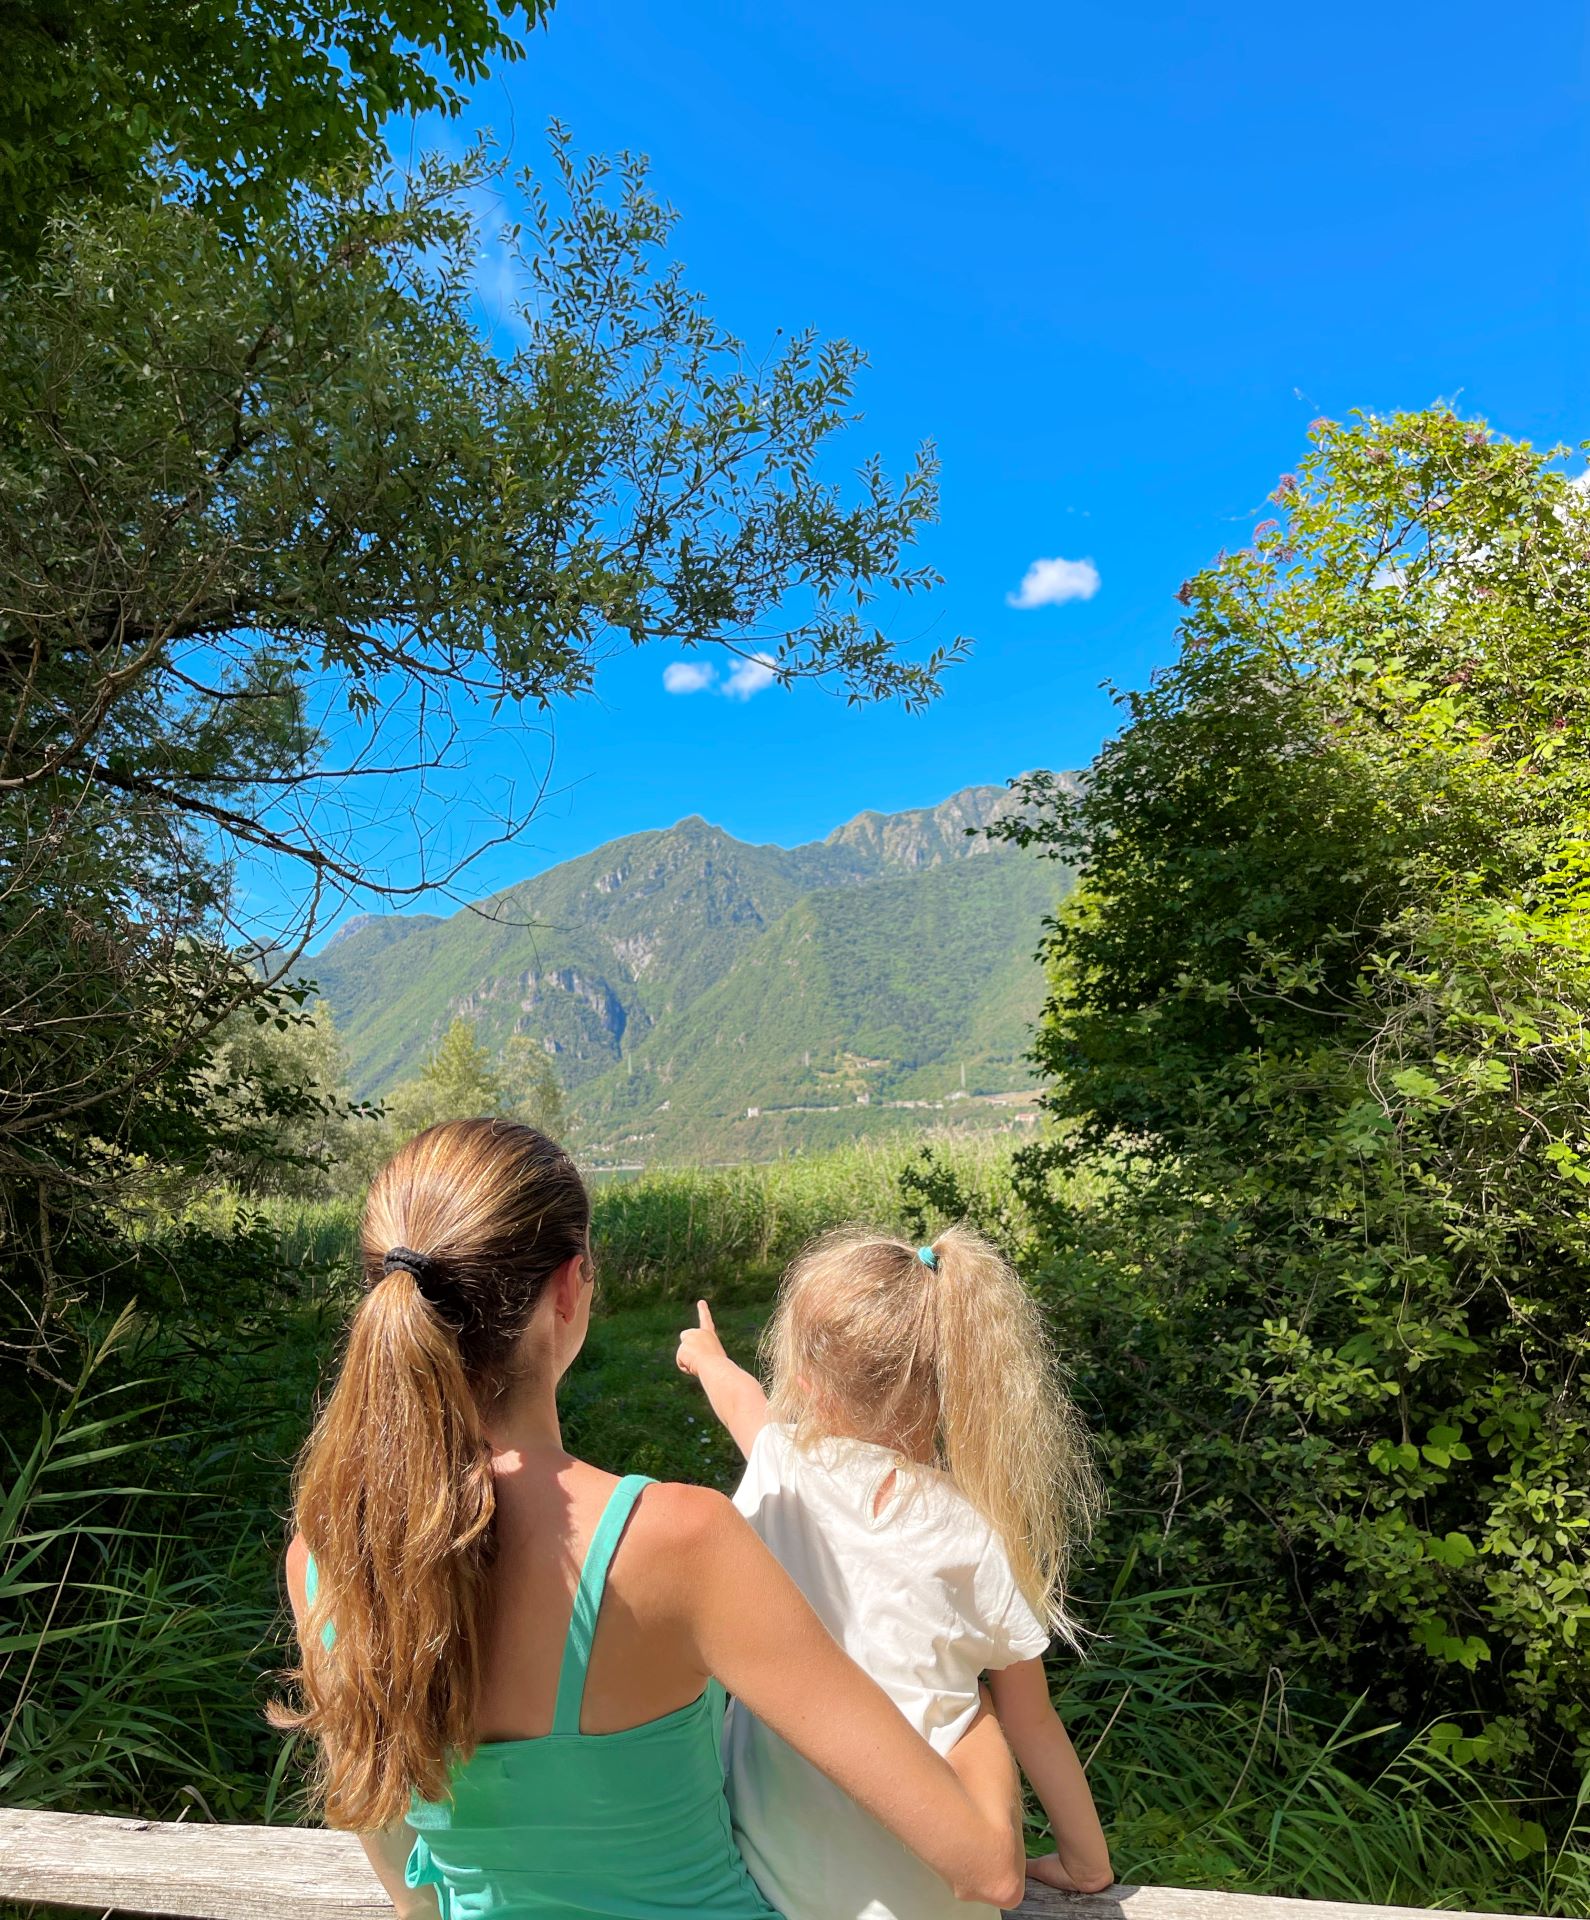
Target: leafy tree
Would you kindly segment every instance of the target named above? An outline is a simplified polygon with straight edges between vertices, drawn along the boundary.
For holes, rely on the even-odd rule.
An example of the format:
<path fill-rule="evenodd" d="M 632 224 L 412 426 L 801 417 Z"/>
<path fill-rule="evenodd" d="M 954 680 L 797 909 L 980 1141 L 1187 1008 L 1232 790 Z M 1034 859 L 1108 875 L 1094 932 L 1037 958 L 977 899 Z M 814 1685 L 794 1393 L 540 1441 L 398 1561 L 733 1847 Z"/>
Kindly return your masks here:
<path fill-rule="evenodd" d="M 801 334 L 770 361 L 751 363 L 665 259 L 673 217 L 648 194 L 640 163 L 579 162 L 556 134 L 549 187 L 530 180 L 517 245 L 525 284 L 520 345 L 499 354 L 474 326 L 469 198 L 484 164 L 428 165 L 412 184 L 356 180 L 294 195 L 241 247 L 182 195 L 60 215 L 32 272 L 11 277 L 0 312 L 0 969 L 14 1071 L 0 1089 L 0 1189 L 14 1246 L 44 1271 L 61 1234 L 44 1216 L 60 1191 L 91 1207 L 140 1165 L 207 1167 L 213 1159 L 210 1052 L 236 1007 L 283 987 L 323 910 L 353 889 L 410 893 L 451 882 L 486 841 L 521 830 L 534 799 L 479 818 L 434 808 L 403 886 L 367 864 L 350 829 L 358 784 L 427 777 L 450 764 L 467 709 L 546 711 L 590 691 L 612 645 L 662 643 L 765 653 L 783 676 L 829 678 L 853 697 L 927 701 L 960 642 L 912 662 L 861 617 L 872 594 L 931 585 L 909 548 L 934 508 L 934 460 L 926 452 L 897 487 L 869 462 L 855 494 L 818 472 L 851 412 L 859 354 Z M 236 911 L 238 863 L 246 858 L 300 871 L 305 914 L 272 955 L 256 960 Z"/>
<path fill-rule="evenodd" d="M 569 1118 L 561 1087 L 546 1051 L 526 1034 L 511 1034 L 499 1056 L 499 1070 L 503 1082 L 507 1111 L 515 1118 L 558 1140 L 563 1138 L 568 1128 Z"/>
<path fill-rule="evenodd" d="M 380 1163 L 404 1142 L 426 1128 L 451 1120 L 487 1116 L 518 1120 L 560 1138 L 566 1119 L 562 1094 L 545 1053 L 525 1036 L 514 1035 L 496 1055 L 481 1041 L 471 1021 L 455 1017 L 416 1078 L 396 1088 L 389 1100 L 379 1128 L 362 1128 L 348 1137 L 339 1183 L 346 1189 L 361 1190 Z"/>
<path fill-rule="evenodd" d="M 437 703 L 548 706 L 589 691 L 610 640 L 770 649 L 781 675 L 833 676 L 853 698 L 930 699 L 951 648 L 908 662 L 856 612 L 881 583 L 913 590 L 934 580 L 906 552 L 934 505 L 932 459 L 924 458 L 896 490 L 869 464 L 857 502 L 814 473 L 819 455 L 846 421 L 860 359 L 852 349 L 796 338 L 774 362 L 752 367 L 659 258 L 672 222 L 627 164 L 610 205 L 604 166 L 577 164 L 560 135 L 552 150 L 564 206 L 531 189 L 524 344 L 504 360 L 479 338 L 470 311 L 471 230 L 462 201 L 481 168 L 432 166 L 411 194 L 374 189 L 303 198 L 241 255 L 189 207 L 164 203 L 119 219 L 63 221 L 36 278 L 13 287 L 0 322 L 0 516 L 5 528 L 0 683 L 9 714 L 0 790 L 161 810 L 163 820 L 250 854 L 301 861 L 310 886 L 363 885 L 375 879 L 341 848 L 316 797 L 362 773 L 421 771 L 446 757 L 434 734 Z M 407 759 L 381 764 L 384 714 L 406 733 Z M 342 708 L 344 760 L 334 760 L 328 730 Z M 409 891 L 447 878 L 433 867 Z"/>
<path fill-rule="evenodd" d="M 250 1198 L 279 1194 L 313 1199 L 336 1189 L 345 1162 L 364 1163 L 368 1141 L 376 1132 L 376 1109 L 353 1100 L 348 1091 L 348 1058 L 328 1005 L 318 999 L 306 1005 L 302 989 L 251 1002 L 236 1011 L 219 1031 L 211 1062 L 215 1131 L 211 1170 L 236 1191 Z"/>
<path fill-rule="evenodd" d="M 507 1105 L 507 1088 L 489 1049 L 479 1040 L 470 1021 L 455 1019 L 424 1065 L 418 1079 L 399 1088 L 389 1102 L 395 1146 L 421 1130 L 444 1121 L 504 1113 Z"/>
<path fill-rule="evenodd" d="M 53 213 L 91 198 L 148 197 L 150 158 L 166 154 L 197 179 L 203 202 L 234 233 L 262 210 L 280 206 L 299 180 L 354 160 L 372 149 L 388 114 L 461 107 L 453 80 L 477 79 L 491 58 L 511 60 L 523 51 L 514 31 L 519 16 L 533 26 L 550 12 L 549 0 L 291 0 L 266 6 L 259 0 L 186 0 L 184 5 L 126 5 L 114 0 L 16 0 L 0 14 L 0 256 L 30 257 Z"/>
<path fill-rule="evenodd" d="M 1417 1716 L 1464 1713 L 1451 1735 L 1480 1757 L 1524 1753 L 1568 1777 L 1590 1757 L 1581 1639 L 1590 1621 L 1590 1440 L 1584 1276 L 1590 1261 L 1590 668 L 1590 515 L 1559 459 L 1442 410 L 1315 427 L 1313 450 L 1252 542 L 1187 583 L 1178 660 L 1126 703 L 1128 726 L 1101 754 L 1075 804 L 1036 779 L 1012 832 L 1077 861 L 1083 878 L 1049 942 L 1052 992 L 1037 1045 L 1059 1131 L 1028 1168 L 1045 1223 L 1045 1280 L 1104 1419 L 1121 1492 L 1118 1542 L 1176 1581 L 1236 1582 L 1218 1603 L 1226 1634 L 1253 1659 Z M 1047 1182 L 1057 1164 L 1102 1175 L 1107 1197 L 1087 1210 L 1061 1204 Z"/>

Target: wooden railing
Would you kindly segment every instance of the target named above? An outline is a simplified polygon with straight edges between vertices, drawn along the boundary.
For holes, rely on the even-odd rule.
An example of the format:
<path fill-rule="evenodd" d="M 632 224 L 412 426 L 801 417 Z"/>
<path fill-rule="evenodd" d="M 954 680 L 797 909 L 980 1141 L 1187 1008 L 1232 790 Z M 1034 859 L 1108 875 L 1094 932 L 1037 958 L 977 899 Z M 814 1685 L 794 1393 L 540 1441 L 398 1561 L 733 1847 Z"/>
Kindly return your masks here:
<path fill-rule="evenodd" d="M 391 1911 L 356 1841 L 349 1835 L 313 1829 L 163 1823 L 32 1811 L 0 1810 L 0 1898 L 110 1913 L 173 1916 L 186 1920 L 325 1920 L 326 1915 L 390 1920 Z M 1068 1896 L 1034 1888 L 1017 1912 L 1031 1920 L 1063 1914 L 1067 1920 L 1432 1920 L 1421 1909 L 1372 1907 L 1170 1888 L 1121 1885 L 1099 1895 Z M 1478 1920 L 1478 1916 L 1446 1915 L 1442 1920 Z"/>

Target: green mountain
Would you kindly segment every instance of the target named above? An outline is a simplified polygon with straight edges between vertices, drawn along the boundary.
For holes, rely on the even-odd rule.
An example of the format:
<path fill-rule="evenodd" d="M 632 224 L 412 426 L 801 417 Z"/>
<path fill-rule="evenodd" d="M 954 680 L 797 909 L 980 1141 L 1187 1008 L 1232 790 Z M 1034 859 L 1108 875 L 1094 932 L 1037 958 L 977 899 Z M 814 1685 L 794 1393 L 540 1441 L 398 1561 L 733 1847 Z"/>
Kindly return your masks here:
<path fill-rule="evenodd" d="M 1022 1058 L 1043 985 L 1033 958 L 1042 922 L 1069 878 L 1051 863 L 974 835 L 1011 804 L 1004 788 L 969 788 L 934 808 L 857 817 L 820 842 L 792 849 L 744 844 L 698 818 L 617 840 L 450 916 L 370 916 L 349 924 L 313 964 L 349 1049 L 359 1093 L 378 1096 L 412 1073 L 454 1016 L 468 1017 L 489 1045 L 528 1032 L 547 1049 L 580 1121 L 581 1146 L 589 1158 L 748 1157 L 948 1118 L 1009 1122 L 1008 1098 L 1028 1085 Z"/>

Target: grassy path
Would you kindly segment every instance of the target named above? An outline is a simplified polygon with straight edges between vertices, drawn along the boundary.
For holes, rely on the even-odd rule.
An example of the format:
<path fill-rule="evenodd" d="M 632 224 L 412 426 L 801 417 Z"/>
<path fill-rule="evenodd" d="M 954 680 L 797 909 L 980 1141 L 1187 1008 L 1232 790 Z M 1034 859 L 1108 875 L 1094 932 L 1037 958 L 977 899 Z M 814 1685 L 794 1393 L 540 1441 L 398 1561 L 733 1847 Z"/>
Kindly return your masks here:
<path fill-rule="evenodd" d="M 742 1465 L 733 1443 L 711 1415 L 700 1387 L 677 1370 L 674 1357 L 679 1330 L 694 1321 L 693 1301 L 655 1298 L 625 1301 L 594 1315 L 586 1348 L 567 1377 L 560 1397 L 566 1446 L 608 1471 L 645 1473 L 655 1478 L 692 1481 L 732 1492 Z M 719 1333 L 734 1359 L 754 1367 L 757 1338 L 771 1306 L 775 1280 L 769 1275 L 709 1290 Z"/>

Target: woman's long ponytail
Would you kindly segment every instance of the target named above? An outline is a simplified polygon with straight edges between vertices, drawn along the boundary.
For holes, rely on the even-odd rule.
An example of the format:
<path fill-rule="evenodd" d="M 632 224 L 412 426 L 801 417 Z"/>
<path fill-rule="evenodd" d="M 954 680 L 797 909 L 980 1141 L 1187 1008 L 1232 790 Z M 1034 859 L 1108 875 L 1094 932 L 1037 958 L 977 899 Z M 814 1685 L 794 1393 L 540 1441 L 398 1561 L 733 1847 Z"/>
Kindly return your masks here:
<path fill-rule="evenodd" d="M 472 1120 L 435 1127 L 401 1149 L 373 1184 L 361 1231 L 367 1292 L 354 1318 L 339 1376 L 300 1458 L 295 1495 L 295 1520 L 315 1562 L 316 1588 L 302 1633 L 297 1705 L 272 1707 L 273 1723 L 313 1735 L 320 1748 L 318 1783 L 329 1825 L 363 1831 L 382 1828 L 405 1815 L 412 1796 L 445 1799 L 451 1766 L 472 1752 L 489 1606 L 496 1494 L 481 1411 L 508 1382 L 515 1346 L 549 1277 L 568 1259 L 587 1257 L 589 1205 L 579 1176 L 560 1148 L 531 1128 Z"/>
<path fill-rule="evenodd" d="M 374 1831 L 403 1816 L 412 1791 L 432 1800 L 445 1797 L 448 1756 L 469 1751 L 478 1683 L 495 1500 L 489 1456 L 453 1332 L 421 1296 L 411 1275 L 398 1270 L 368 1293 L 354 1320 L 342 1370 L 303 1455 L 297 1480 L 296 1519 L 316 1558 L 317 1588 L 303 1637 L 308 1653 L 299 1672 L 305 1708 L 290 1721 L 319 1740 L 325 1816 L 332 1826 Z"/>

